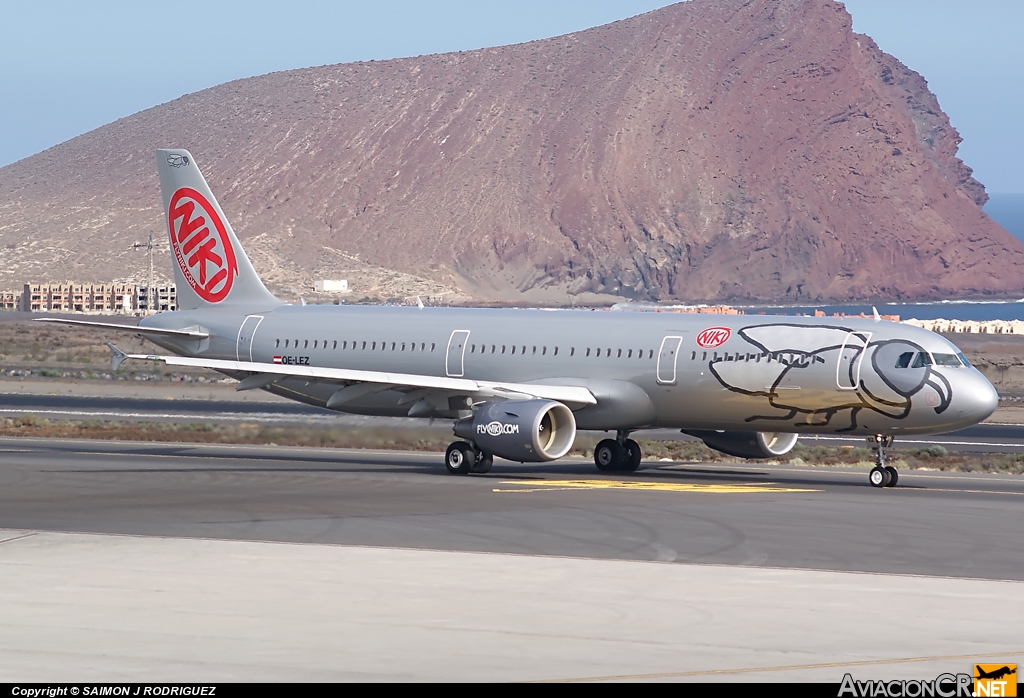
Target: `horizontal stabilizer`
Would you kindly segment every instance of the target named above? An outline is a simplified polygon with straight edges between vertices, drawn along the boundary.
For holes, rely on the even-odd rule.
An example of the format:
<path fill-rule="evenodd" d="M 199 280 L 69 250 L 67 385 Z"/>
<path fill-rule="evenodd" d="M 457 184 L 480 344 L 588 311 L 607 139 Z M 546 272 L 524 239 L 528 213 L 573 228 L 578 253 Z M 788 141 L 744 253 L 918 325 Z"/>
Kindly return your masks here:
<path fill-rule="evenodd" d="M 123 362 L 128 356 L 121 350 L 111 343 L 107 343 L 107 347 L 112 351 L 112 370 L 116 371 Z"/>
<path fill-rule="evenodd" d="M 144 334 L 169 336 L 196 339 L 204 339 L 209 337 L 209 333 L 196 330 L 184 330 L 168 329 L 130 325 L 58 318 L 38 318 L 34 321 L 102 328 Z"/>

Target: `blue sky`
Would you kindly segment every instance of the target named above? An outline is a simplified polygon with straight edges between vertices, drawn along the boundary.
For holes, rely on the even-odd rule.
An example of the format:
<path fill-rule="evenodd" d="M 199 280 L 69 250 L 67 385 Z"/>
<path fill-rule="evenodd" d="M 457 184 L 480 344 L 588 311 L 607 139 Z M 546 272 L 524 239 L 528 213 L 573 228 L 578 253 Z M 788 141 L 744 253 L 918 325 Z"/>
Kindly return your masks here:
<path fill-rule="evenodd" d="M 377 0 L 373 2 L 294 0 L 290 2 L 179 0 L 173 3 L 94 1 L 89 3 L 0 0 L 0 13 L 5 29 L 0 51 L 0 167 L 116 119 L 191 92 L 237 78 L 314 65 L 398 57 L 509 44 L 571 32 L 645 12 L 669 4 L 661 0 Z M 856 30 L 873 36 L 881 47 L 924 75 L 963 137 L 960 154 L 991 192 L 1024 192 L 1024 138 L 1017 124 L 1024 108 L 1020 71 L 1024 64 L 1024 2 L 1017 0 L 847 0 Z"/>

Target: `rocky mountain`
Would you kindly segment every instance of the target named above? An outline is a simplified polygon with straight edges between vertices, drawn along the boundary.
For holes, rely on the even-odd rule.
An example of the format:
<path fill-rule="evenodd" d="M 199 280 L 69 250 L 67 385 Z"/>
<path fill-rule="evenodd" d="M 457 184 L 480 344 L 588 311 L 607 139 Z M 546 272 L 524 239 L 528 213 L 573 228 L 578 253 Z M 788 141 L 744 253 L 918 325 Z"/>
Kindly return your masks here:
<path fill-rule="evenodd" d="M 17 287 L 23 280 L 143 278 L 147 260 L 128 245 L 163 227 L 153 151 L 158 147 L 190 148 L 259 269 L 279 289 L 309 288 L 312 279 L 364 274 L 353 295 L 375 285 L 379 296 L 415 293 L 519 302 L 562 302 L 601 294 L 653 300 L 802 302 L 1023 296 L 1024 246 L 983 214 L 984 189 L 956 154 L 960 139 L 922 77 L 854 31 L 849 13 L 834 0 L 692 0 L 620 22 L 546 40 L 478 51 L 294 70 L 231 82 L 140 112 L 0 169 L 0 287 Z"/>

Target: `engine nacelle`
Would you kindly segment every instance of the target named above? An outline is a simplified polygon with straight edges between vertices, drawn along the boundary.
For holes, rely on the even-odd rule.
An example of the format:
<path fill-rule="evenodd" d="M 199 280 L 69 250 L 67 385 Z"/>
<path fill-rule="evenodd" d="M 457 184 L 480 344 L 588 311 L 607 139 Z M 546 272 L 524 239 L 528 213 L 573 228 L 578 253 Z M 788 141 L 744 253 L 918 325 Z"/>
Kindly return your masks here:
<path fill-rule="evenodd" d="M 454 432 L 457 436 L 473 442 L 483 451 L 510 460 L 522 462 L 537 462 L 550 461 L 564 456 L 572 448 L 576 433 L 576 423 L 572 411 L 562 403 L 549 400 L 535 399 L 522 401 L 488 402 L 480 406 L 473 417 L 469 417 L 456 422 Z"/>
<path fill-rule="evenodd" d="M 744 458 L 768 458 L 780 456 L 789 452 L 796 445 L 799 434 L 778 432 L 745 432 L 701 430 L 685 430 L 685 433 L 700 438 L 709 448 L 734 456 Z"/>

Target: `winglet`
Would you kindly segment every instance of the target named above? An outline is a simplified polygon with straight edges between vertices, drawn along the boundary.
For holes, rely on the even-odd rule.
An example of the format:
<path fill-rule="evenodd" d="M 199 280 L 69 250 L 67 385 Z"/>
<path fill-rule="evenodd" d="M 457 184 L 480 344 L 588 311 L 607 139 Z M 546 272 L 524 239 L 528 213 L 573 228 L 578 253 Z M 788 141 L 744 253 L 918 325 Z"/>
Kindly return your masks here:
<path fill-rule="evenodd" d="M 112 370 L 116 371 L 123 362 L 123 361 L 129 357 L 112 343 L 107 343 L 108 348 L 112 351 Z"/>
<path fill-rule="evenodd" d="M 876 307 L 873 306 L 872 308 L 874 320 L 876 321 L 880 321 L 881 319 Z"/>
<path fill-rule="evenodd" d="M 419 309 L 423 309 L 424 305 L 419 295 L 416 298 L 418 307 Z"/>

